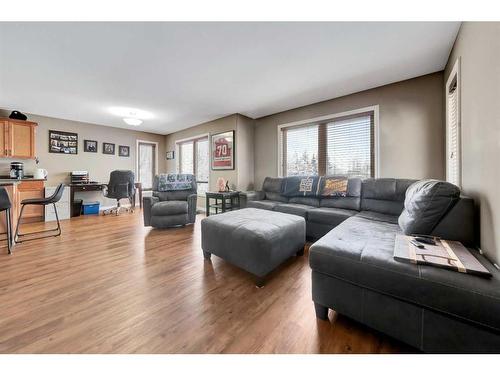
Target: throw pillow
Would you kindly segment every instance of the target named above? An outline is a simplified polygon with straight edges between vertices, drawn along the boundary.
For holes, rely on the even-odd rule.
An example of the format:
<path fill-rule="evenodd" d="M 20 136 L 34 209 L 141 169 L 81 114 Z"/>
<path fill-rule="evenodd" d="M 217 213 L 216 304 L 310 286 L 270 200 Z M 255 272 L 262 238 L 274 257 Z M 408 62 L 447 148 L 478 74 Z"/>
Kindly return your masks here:
<path fill-rule="evenodd" d="M 321 194 L 324 197 L 345 197 L 347 194 L 348 183 L 348 179 L 346 178 L 329 177 L 325 177 Z"/>

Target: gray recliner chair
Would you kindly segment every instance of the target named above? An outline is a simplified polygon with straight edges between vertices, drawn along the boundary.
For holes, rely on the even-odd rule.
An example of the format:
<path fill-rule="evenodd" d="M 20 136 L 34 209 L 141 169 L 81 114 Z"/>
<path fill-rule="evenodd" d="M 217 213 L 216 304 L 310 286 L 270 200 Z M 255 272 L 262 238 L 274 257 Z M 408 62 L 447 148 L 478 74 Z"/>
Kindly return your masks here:
<path fill-rule="evenodd" d="M 192 180 L 189 189 L 179 190 L 171 190 L 159 191 L 159 176 L 155 176 L 153 183 L 153 196 L 143 198 L 143 206 L 144 226 L 151 226 L 157 228 L 165 228 L 185 225 L 194 223 L 196 218 L 197 200 L 197 188 L 195 176 L 191 176 Z"/>

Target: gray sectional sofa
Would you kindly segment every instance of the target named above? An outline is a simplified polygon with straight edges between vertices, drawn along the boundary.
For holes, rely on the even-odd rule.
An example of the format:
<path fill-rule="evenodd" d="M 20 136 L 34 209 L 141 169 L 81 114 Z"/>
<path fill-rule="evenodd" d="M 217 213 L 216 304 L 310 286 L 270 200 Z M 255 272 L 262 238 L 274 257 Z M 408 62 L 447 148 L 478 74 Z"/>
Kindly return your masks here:
<path fill-rule="evenodd" d="M 243 207 L 252 207 L 299 215 L 305 218 L 307 235 L 316 242 L 310 247 L 309 259 L 312 270 L 312 297 L 318 318 L 327 319 L 329 308 L 350 317 L 426 352 L 500 352 L 500 271 L 487 259 L 476 250 L 470 251 L 492 274 L 492 278 L 483 278 L 429 266 L 415 265 L 393 260 L 393 253 L 396 235 L 403 233 L 398 220 L 405 207 L 406 190 L 416 181 L 403 179 L 348 179 L 347 196 L 330 198 L 315 196 L 302 197 L 285 194 L 286 178 L 266 178 L 261 191 L 242 193 L 240 199 Z M 469 198 L 456 196 L 432 225 L 428 233 L 450 240 L 460 241 L 471 248 L 475 243 L 474 202 Z"/>

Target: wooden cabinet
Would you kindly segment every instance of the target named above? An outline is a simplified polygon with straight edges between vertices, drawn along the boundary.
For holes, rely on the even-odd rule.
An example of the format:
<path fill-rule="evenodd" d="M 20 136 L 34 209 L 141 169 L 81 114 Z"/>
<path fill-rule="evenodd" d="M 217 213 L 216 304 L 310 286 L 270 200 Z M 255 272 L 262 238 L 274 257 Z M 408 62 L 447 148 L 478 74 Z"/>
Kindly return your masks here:
<path fill-rule="evenodd" d="M 9 118 L 0 118 L 0 157 L 22 159 L 34 159 L 36 155 L 36 151 L 35 147 L 36 141 L 36 131 L 37 123 L 26 121 L 7 119 Z"/>
<path fill-rule="evenodd" d="M 35 181 L 23 181 L 19 183 L 17 187 L 18 193 L 18 203 L 25 199 L 36 198 L 44 198 L 45 196 L 44 181 L 33 180 Z M 27 205 L 23 212 L 23 218 L 21 223 L 29 222 L 42 221 L 44 220 L 44 205 Z"/>

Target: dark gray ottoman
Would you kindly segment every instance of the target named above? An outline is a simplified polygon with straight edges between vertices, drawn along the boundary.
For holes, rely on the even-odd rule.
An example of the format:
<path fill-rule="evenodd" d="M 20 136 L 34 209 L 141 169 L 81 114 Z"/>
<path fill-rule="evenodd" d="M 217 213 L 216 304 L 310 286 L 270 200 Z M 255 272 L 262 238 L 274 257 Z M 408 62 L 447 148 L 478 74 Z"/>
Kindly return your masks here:
<path fill-rule="evenodd" d="M 260 287 L 264 285 L 264 277 L 291 256 L 296 255 L 303 255 L 306 231 L 305 218 L 294 215 L 253 208 L 247 208 L 208 217 L 201 221 L 202 237 L 202 247 L 205 258 L 209 260 L 212 253 L 229 262 L 257 276 L 256 285 Z"/>

